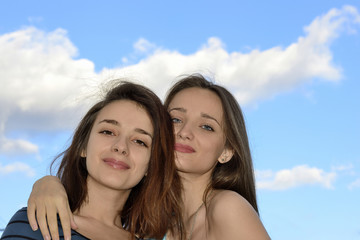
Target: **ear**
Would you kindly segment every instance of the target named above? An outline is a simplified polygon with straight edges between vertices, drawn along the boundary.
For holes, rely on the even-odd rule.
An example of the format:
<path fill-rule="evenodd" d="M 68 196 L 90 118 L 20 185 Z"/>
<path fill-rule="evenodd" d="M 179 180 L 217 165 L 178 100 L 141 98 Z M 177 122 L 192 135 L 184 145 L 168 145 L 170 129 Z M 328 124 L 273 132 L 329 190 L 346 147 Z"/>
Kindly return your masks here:
<path fill-rule="evenodd" d="M 218 162 L 222 164 L 228 162 L 232 158 L 234 154 L 234 150 L 230 148 L 226 147 L 225 148 L 222 153 L 218 159 Z"/>

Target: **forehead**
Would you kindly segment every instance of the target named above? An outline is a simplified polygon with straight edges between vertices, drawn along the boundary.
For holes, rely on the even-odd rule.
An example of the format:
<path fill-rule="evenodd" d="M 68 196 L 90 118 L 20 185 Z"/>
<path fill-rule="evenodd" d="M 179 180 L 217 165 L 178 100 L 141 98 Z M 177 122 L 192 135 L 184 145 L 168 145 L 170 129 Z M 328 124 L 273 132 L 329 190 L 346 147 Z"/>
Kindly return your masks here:
<path fill-rule="evenodd" d="M 103 108 L 99 113 L 96 121 L 107 119 L 115 120 L 124 125 L 132 127 L 141 128 L 150 132 L 153 132 L 153 128 L 151 118 L 147 112 L 142 106 L 135 102 L 130 100 L 118 100 L 110 103 Z"/>
<path fill-rule="evenodd" d="M 183 108 L 188 111 L 201 114 L 208 114 L 214 117 L 221 121 L 223 114 L 223 110 L 222 103 L 220 99 L 217 94 L 209 90 L 195 87 L 191 88 L 185 89 L 177 93 L 171 101 L 169 105 L 169 109 L 176 108 Z"/>

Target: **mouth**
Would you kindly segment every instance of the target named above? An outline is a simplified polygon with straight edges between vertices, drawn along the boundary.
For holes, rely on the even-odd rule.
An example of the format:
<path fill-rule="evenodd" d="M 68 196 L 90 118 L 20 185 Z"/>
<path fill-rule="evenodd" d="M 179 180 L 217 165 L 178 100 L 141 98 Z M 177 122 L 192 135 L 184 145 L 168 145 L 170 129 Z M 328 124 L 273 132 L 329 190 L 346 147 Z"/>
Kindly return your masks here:
<path fill-rule="evenodd" d="M 184 153 L 193 153 L 196 151 L 190 146 L 178 143 L 176 143 L 175 146 L 175 151 L 181 152 Z"/>
<path fill-rule="evenodd" d="M 130 166 L 124 162 L 120 161 L 116 161 L 118 160 L 111 158 L 107 158 L 102 160 L 108 165 L 114 168 L 114 169 L 125 170 L 130 169 Z"/>

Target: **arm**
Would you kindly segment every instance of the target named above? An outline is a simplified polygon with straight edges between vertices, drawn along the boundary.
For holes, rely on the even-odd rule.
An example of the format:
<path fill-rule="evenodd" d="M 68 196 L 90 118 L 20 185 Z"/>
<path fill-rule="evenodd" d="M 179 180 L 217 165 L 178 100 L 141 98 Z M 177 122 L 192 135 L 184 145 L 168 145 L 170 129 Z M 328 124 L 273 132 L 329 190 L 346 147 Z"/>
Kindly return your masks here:
<path fill-rule="evenodd" d="M 216 196 L 209 210 L 213 212 L 209 214 L 210 217 L 209 222 L 211 239 L 236 239 L 259 240 L 270 240 L 269 236 L 256 212 L 248 202 L 240 195 L 232 191 L 223 191 Z"/>
<path fill-rule="evenodd" d="M 71 231 L 70 226 L 75 229 L 77 228 L 71 211 L 69 206 L 66 192 L 59 179 L 53 176 L 46 176 L 36 181 L 28 201 L 28 207 L 27 214 L 31 228 L 35 231 L 39 226 L 44 239 L 50 239 L 50 236 L 48 228 L 49 227 L 52 239 L 59 240 L 59 236 L 57 220 L 57 214 L 59 215 L 64 234 L 65 240 L 71 239 Z"/>

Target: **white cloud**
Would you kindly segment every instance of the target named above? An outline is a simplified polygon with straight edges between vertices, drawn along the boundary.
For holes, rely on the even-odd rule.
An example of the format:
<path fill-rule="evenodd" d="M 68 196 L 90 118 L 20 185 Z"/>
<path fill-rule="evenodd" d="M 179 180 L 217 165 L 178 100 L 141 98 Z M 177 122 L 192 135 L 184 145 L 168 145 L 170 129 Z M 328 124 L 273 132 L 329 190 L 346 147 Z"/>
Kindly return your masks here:
<path fill-rule="evenodd" d="M 38 153 L 38 146 L 28 141 L 21 139 L 11 139 L 1 138 L 0 141 L 0 152 L 9 153 Z"/>
<path fill-rule="evenodd" d="M 86 107 L 84 93 L 92 93 L 99 80 L 125 76 L 136 79 L 155 90 L 161 97 L 179 74 L 199 72 L 215 76 L 218 81 L 230 89 L 242 105 L 251 103 L 274 96 L 316 78 L 326 81 L 338 81 L 341 77 L 341 66 L 335 66 L 332 61 L 332 54 L 329 47 L 332 41 L 340 34 L 343 29 L 354 31 L 360 22 L 360 16 L 355 8 L 347 6 L 340 9 L 333 9 L 326 14 L 315 19 L 309 26 L 305 27 L 305 36 L 300 37 L 297 41 L 284 48 L 277 46 L 262 51 L 255 49 L 247 53 L 227 51 L 221 39 L 212 37 L 197 51 L 187 56 L 177 51 L 161 48 L 145 39 L 141 39 L 134 44 L 134 50 L 149 54 L 136 64 L 112 69 L 104 69 L 99 73 L 95 73 L 93 61 L 86 59 L 77 59 L 77 49 L 68 37 L 65 30 L 60 29 L 50 32 L 45 32 L 33 27 L 26 28 L 0 36 L 0 77 L 1 81 L 0 96 L 0 137 L 4 139 L 7 132 L 17 130 L 55 130 L 72 127 Z M 128 63 L 127 56 L 120 56 L 124 63 Z"/>
<path fill-rule="evenodd" d="M 185 73 L 194 72 L 212 72 L 218 81 L 231 89 L 241 104 L 246 104 L 274 96 L 282 92 L 290 90 L 315 78 L 330 82 L 339 81 L 342 76 L 342 70 L 340 66 L 336 66 L 332 61 L 332 54 L 329 47 L 332 42 L 345 28 L 355 30 L 359 25 L 359 14 L 355 8 L 346 6 L 341 9 L 332 9 L 326 15 L 318 17 L 309 25 L 305 27 L 305 36 L 299 37 L 297 41 L 284 48 L 278 46 L 262 51 L 255 49 L 247 53 L 225 51 L 224 43 L 219 38 L 211 37 L 205 45 L 193 54 L 185 55 L 177 51 L 159 48 L 153 51 L 153 54 L 143 59 L 138 63 L 130 66 L 113 69 L 113 71 L 134 74 L 138 73 L 147 74 L 144 78 L 147 83 L 161 95 L 165 92 L 174 76 Z"/>
<path fill-rule="evenodd" d="M 78 99 L 86 85 L 85 79 L 91 79 L 94 75 L 94 66 L 92 62 L 88 60 L 82 59 L 75 60 L 77 50 L 66 36 L 66 31 L 60 29 L 47 33 L 31 27 L 0 36 L 0 76 L 1 80 L 0 97 L 0 107 L 3 111 L 0 115 L 0 120 L 3 124 L 12 117 L 16 122 L 22 119 L 40 119 L 40 121 L 27 122 L 25 126 L 45 127 L 42 118 L 53 120 L 46 123 L 50 125 L 60 123 L 66 126 L 69 124 L 68 116 L 62 115 L 71 111 L 79 105 Z M 8 121 L 6 126 L 11 127 L 13 121 Z"/>
<path fill-rule="evenodd" d="M 357 179 L 351 183 L 349 184 L 348 189 L 352 190 L 352 189 L 356 188 L 360 188 L 360 178 Z"/>
<path fill-rule="evenodd" d="M 275 172 L 275 173 L 270 170 L 262 171 L 256 171 L 256 184 L 258 189 L 277 190 L 284 190 L 301 186 L 306 185 L 319 185 L 328 189 L 333 188 L 332 184 L 334 181 L 337 175 L 335 172 L 325 172 L 324 170 L 314 167 L 310 167 L 306 165 L 299 165 L 301 166 L 296 166 L 291 169 L 285 169 Z"/>
<path fill-rule="evenodd" d="M 135 42 L 133 46 L 136 51 L 139 52 L 143 53 L 147 53 L 155 49 L 156 47 L 156 45 L 143 38 L 141 38 L 136 42 Z"/>
<path fill-rule="evenodd" d="M 26 176 L 31 177 L 35 176 L 35 170 L 28 165 L 24 163 L 20 162 L 17 162 L 3 166 L 0 162 L 0 176 L 3 175 L 11 174 L 17 172 L 21 172 L 25 174 Z"/>
<path fill-rule="evenodd" d="M 354 168 L 353 164 L 350 163 L 346 165 L 340 165 L 334 166 L 333 165 L 332 170 L 341 172 L 344 171 L 350 171 Z"/>

